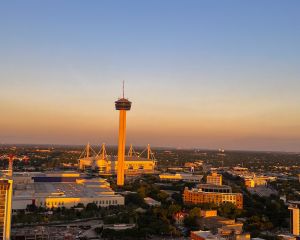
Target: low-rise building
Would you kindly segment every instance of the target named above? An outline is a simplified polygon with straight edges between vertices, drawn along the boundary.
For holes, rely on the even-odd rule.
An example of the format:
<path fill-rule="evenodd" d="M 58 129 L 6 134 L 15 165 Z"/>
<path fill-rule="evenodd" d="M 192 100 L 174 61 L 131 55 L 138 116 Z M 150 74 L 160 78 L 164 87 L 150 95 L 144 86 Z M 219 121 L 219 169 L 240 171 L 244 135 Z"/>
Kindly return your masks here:
<path fill-rule="evenodd" d="M 201 217 L 205 217 L 203 218 L 208 217 L 213 217 L 217 216 L 217 210 L 201 210 Z"/>
<path fill-rule="evenodd" d="M 248 191 L 252 194 L 254 195 L 255 194 L 261 197 L 270 197 L 272 195 L 278 195 L 278 191 L 271 187 L 266 186 L 262 185 L 261 186 L 251 187 L 253 188 L 248 188 Z"/>
<path fill-rule="evenodd" d="M 253 188 L 257 186 L 266 186 L 268 182 L 269 180 L 270 182 L 270 177 L 266 176 L 255 176 L 255 175 L 252 177 L 245 177 L 244 180 L 245 186 L 249 188 Z"/>
<path fill-rule="evenodd" d="M 183 194 L 183 199 L 185 204 L 196 204 L 209 203 L 213 203 L 217 205 L 219 205 L 223 203 L 230 202 L 234 204 L 238 209 L 242 209 L 243 207 L 243 195 L 240 193 L 223 193 L 209 192 L 205 192 L 200 189 L 194 189 L 196 188 L 189 189 L 186 187 Z"/>
<path fill-rule="evenodd" d="M 168 173 L 162 173 L 164 174 L 160 174 L 159 177 L 161 181 L 176 181 L 193 182 L 201 182 L 203 175 L 190 174 L 186 173 L 174 173 L 176 174 Z"/>
<path fill-rule="evenodd" d="M 217 236 L 230 240 L 234 240 L 239 239 L 239 240 L 246 239 L 250 239 L 250 234 L 244 233 L 243 232 L 243 224 L 242 222 L 238 222 L 233 219 L 224 218 L 224 217 L 217 216 L 217 211 L 207 211 L 204 215 L 201 211 L 202 218 L 199 220 L 200 228 L 201 229 L 205 229 L 210 231 L 214 234 L 217 234 Z"/>
<path fill-rule="evenodd" d="M 19 174 L 13 177 L 20 183 L 15 185 L 13 196 L 13 210 L 19 210 L 26 209 L 27 205 L 32 204 L 43 207 L 50 208 L 64 207 L 69 208 L 75 206 L 80 203 L 86 205 L 89 203 L 95 203 L 97 206 L 106 207 L 113 205 L 124 205 L 124 197 L 116 193 L 111 189 L 109 184 L 105 179 L 99 178 L 92 178 L 94 179 L 85 178 L 79 174 L 73 173 L 64 173 L 54 172 L 52 173 L 34 173 L 31 177 L 31 181 Z M 21 177 L 26 183 L 25 185 L 21 181 Z"/>

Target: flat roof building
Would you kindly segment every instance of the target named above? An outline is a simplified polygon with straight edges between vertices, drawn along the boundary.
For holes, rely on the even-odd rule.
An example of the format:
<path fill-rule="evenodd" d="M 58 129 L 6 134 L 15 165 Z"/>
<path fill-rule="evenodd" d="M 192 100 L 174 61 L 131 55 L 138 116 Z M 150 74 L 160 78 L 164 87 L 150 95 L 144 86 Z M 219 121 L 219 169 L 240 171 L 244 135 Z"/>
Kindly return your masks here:
<path fill-rule="evenodd" d="M 207 178 L 207 183 L 210 184 L 218 185 L 222 185 L 222 175 L 214 172 L 212 173 L 210 174 L 212 175 L 208 175 Z"/>
<path fill-rule="evenodd" d="M 176 174 L 168 173 L 162 173 L 164 174 L 160 174 L 159 177 L 161 181 L 176 181 L 193 182 L 201 182 L 203 175 L 199 175 L 186 173 L 174 173 Z"/>
<path fill-rule="evenodd" d="M 222 204 L 223 203 L 230 202 L 234 204 L 238 209 L 242 209 L 243 207 L 243 195 L 240 193 L 229 193 L 209 192 L 205 192 L 200 189 L 194 189 L 196 188 L 188 189 L 187 186 L 184 190 L 183 195 L 183 200 L 185 204 L 195 204 L 212 203 L 218 205 Z"/>
<path fill-rule="evenodd" d="M 98 206 L 105 207 L 113 205 L 124 205 L 124 197 L 116 193 L 110 188 L 110 184 L 104 179 L 100 178 L 91 178 L 93 179 L 84 178 L 80 174 L 76 175 L 69 173 L 34 173 L 33 176 L 21 177 L 28 184 L 22 184 L 20 181 L 20 175 L 15 177 L 19 183 L 14 188 L 13 205 L 13 209 L 16 210 L 26 209 L 27 205 L 32 204 L 48 208 L 64 207 L 69 208 L 75 206 L 79 203 L 87 204 L 90 203 L 94 203 Z M 32 178 L 30 182 L 27 177 Z"/>

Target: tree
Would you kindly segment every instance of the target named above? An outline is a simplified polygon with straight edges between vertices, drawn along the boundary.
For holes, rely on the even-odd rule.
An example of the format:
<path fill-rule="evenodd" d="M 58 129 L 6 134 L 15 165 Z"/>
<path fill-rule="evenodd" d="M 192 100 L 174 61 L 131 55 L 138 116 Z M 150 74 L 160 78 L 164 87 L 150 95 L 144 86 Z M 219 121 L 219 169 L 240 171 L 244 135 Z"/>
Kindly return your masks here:
<path fill-rule="evenodd" d="M 31 205 L 27 205 L 27 210 L 31 212 L 33 212 L 37 211 L 38 208 L 37 208 L 35 204 L 29 204 Z"/>
<path fill-rule="evenodd" d="M 125 203 L 126 205 L 130 204 L 134 204 L 140 206 L 144 203 L 144 199 L 142 198 L 140 194 L 129 194 L 125 196 Z"/>
<path fill-rule="evenodd" d="M 97 212 L 98 210 L 98 206 L 94 203 L 88 203 L 86 207 L 86 210 L 89 211 L 93 211 Z"/>
<path fill-rule="evenodd" d="M 184 225 L 188 228 L 192 230 L 196 230 L 198 228 L 197 217 L 187 216 L 184 220 Z"/>
<path fill-rule="evenodd" d="M 241 214 L 241 210 L 237 209 L 235 205 L 233 203 L 227 202 L 222 204 L 221 204 L 218 209 L 218 212 L 220 216 L 228 218 L 234 219 L 239 215 Z"/>
<path fill-rule="evenodd" d="M 147 196 L 146 193 L 146 188 L 143 186 L 140 187 L 140 189 L 139 187 L 137 191 L 138 193 L 141 198 L 145 198 Z"/>
<path fill-rule="evenodd" d="M 194 207 L 194 208 L 190 210 L 189 215 L 191 217 L 201 217 L 201 209 L 197 207 Z"/>
<path fill-rule="evenodd" d="M 168 211 L 168 215 L 169 217 L 173 216 L 173 215 L 181 210 L 181 206 L 176 204 L 173 204 L 169 206 Z"/>

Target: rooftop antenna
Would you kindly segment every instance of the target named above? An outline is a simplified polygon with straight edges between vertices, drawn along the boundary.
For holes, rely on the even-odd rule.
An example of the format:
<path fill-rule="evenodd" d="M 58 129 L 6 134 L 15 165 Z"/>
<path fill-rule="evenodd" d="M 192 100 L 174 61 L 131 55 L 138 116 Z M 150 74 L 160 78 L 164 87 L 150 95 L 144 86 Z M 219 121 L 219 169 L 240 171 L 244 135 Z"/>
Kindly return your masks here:
<path fill-rule="evenodd" d="M 123 90 L 122 88 L 123 92 L 122 90 L 123 94 L 123 99 L 124 97 L 124 79 L 123 82 Z"/>

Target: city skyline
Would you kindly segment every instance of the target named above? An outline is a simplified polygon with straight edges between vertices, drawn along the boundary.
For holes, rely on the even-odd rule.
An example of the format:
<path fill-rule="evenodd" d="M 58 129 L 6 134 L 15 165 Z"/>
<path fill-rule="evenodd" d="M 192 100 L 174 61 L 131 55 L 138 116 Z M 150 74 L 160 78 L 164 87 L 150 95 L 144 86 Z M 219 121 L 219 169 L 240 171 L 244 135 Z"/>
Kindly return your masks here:
<path fill-rule="evenodd" d="M 279 1 L 231 2 L 222 3 L 198 1 L 189 1 L 186 5 L 182 1 L 120 2 L 92 2 L 88 3 L 65 1 L 56 5 L 49 1 L 28 1 L 23 3 L 11 1 L 0 5 L 0 25 L 2 32 L 0 43 L 0 108 L 2 115 L 0 119 L 0 143 L 39 144 L 84 144 L 89 141 L 94 144 L 106 143 L 116 146 L 118 135 L 118 114 L 114 109 L 115 98 L 122 96 L 121 85 L 125 79 L 125 96 L 133 102 L 132 110 L 128 116 L 127 133 L 127 144 L 146 145 L 191 148 L 292 151 L 299 152 L 300 136 L 299 55 L 300 51 L 299 2 L 291 0 L 289 5 Z"/>

